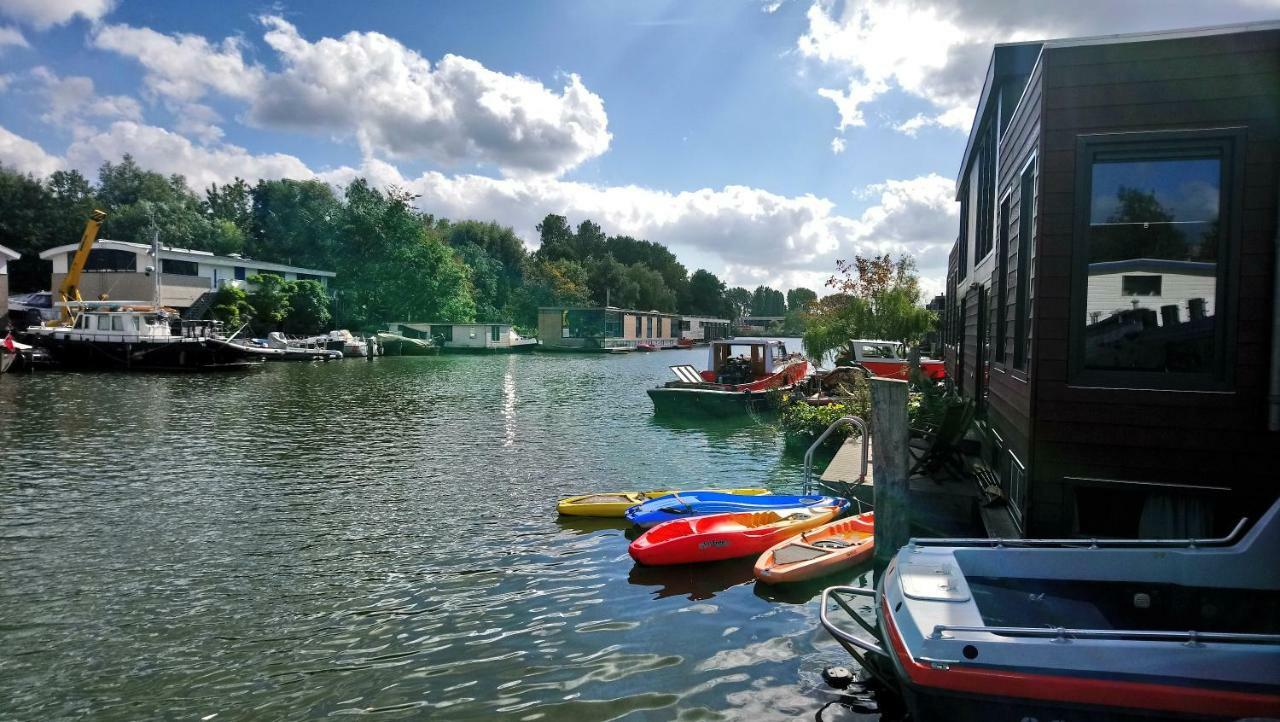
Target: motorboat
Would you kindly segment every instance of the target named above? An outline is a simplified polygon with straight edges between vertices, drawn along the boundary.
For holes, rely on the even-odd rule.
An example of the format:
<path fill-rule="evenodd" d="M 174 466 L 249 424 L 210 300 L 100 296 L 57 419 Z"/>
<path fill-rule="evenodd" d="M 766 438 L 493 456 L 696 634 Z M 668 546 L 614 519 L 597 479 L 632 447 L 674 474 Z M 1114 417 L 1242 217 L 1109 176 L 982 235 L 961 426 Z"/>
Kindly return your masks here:
<path fill-rule="evenodd" d="M 820 615 L 823 626 L 870 670 L 896 681 L 914 720 L 1042 719 L 1063 721 L 1181 719 L 1231 720 L 1280 717 L 1280 503 L 1278 499 L 1251 529 L 1243 519 L 1229 535 L 1220 538 L 1169 540 L 1060 540 L 918 539 L 898 550 L 874 590 L 835 586 L 823 592 Z M 870 640 L 829 616 L 833 601 L 878 638 Z M 849 601 L 860 596 L 874 603 L 877 626 L 862 621 Z"/>
<path fill-rule="evenodd" d="M 679 365 L 670 367 L 678 379 L 647 390 L 656 413 L 668 415 L 726 415 L 776 406 L 782 392 L 788 391 L 811 373 L 811 365 L 801 354 L 788 353 L 784 342 L 759 338 L 739 338 L 712 341 L 709 345 L 708 369 L 700 372 L 690 365 Z"/>

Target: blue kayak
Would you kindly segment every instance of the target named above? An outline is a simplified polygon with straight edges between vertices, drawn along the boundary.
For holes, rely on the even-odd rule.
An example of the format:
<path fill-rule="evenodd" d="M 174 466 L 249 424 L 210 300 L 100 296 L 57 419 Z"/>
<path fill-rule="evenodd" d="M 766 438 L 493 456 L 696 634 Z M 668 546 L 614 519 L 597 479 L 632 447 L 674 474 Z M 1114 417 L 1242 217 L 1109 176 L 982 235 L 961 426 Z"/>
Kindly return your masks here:
<path fill-rule="evenodd" d="M 626 518 L 636 525 L 647 528 L 671 520 L 722 513 L 760 511 L 813 506 L 839 506 L 846 509 L 849 505 L 848 500 L 828 496 L 742 495 L 701 491 L 694 491 L 667 495 L 652 499 L 628 508 L 625 513 Z"/>

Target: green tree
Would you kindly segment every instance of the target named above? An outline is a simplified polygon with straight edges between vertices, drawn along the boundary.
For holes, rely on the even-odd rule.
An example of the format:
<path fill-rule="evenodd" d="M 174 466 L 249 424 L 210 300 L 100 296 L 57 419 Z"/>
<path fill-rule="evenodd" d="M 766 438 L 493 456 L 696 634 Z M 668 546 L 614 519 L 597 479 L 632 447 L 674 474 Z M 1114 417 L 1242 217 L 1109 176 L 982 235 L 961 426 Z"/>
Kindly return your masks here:
<path fill-rule="evenodd" d="M 702 269 L 697 269 L 690 278 L 688 285 L 688 301 L 685 310 L 689 313 L 716 317 L 732 313 L 727 309 L 728 303 L 726 296 L 726 286 L 721 280 L 709 271 Z"/>
<path fill-rule="evenodd" d="M 539 234 L 540 246 L 537 252 L 538 258 L 549 261 L 568 260 L 578 262 L 582 260 L 577 253 L 575 235 L 564 216 L 549 214 L 535 227 Z"/>
<path fill-rule="evenodd" d="M 914 259 L 905 255 L 895 259 L 886 254 L 878 257 L 855 257 L 853 262 L 837 261 L 837 274 L 826 283 L 837 292 L 820 300 L 811 306 L 803 339 L 806 352 L 811 358 L 820 359 L 855 338 L 865 338 L 917 343 L 934 324 L 934 314 L 920 305 L 921 295 Z"/>
<path fill-rule="evenodd" d="M 635 289 L 635 297 L 628 300 L 627 306 L 640 310 L 654 310 L 672 312 L 676 310 L 677 299 L 675 292 L 667 287 L 662 275 L 658 272 L 641 263 L 636 263 L 627 267 L 626 277 Z"/>
<path fill-rule="evenodd" d="M 311 335 L 328 331 L 332 319 L 329 298 L 323 285 L 318 281 L 307 279 L 288 283 L 286 289 L 289 311 L 283 323 L 284 330 L 289 333 Z"/>
<path fill-rule="evenodd" d="M 743 287 L 735 287 L 726 291 L 725 295 L 728 309 L 731 320 L 738 320 L 750 313 L 751 305 L 753 299 L 753 295 L 751 291 Z"/>
<path fill-rule="evenodd" d="M 786 312 L 785 298 L 781 292 L 766 286 L 761 285 L 752 293 L 751 306 L 751 315 L 756 316 L 783 316 Z"/>
<path fill-rule="evenodd" d="M 253 317 L 254 311 L 248 299 L 248 294 L 241 288 L 229 284 L 221 286 L 215 295 L 210 311 L 213 318 L 221 322 L 233 333 L 239 330 L 245 323 L 249 323 Z"/>
<path fill-rule="evenodd" d="M 524 273 L 525 283 L 517 293 L 515 299 L 517 323 L 527 328 L 537 326 L 537 308 L 544 306 L 581 306 L 590 304 L 590 294 L 587 273 L 581 264 L 570 260 L 558 260 L 554 261 L 532 257 L 527 263 Z"/>
<path fill-rule="evenodd" d="M 259 180 L 250 192 L 251 218 L 244 251 L 249 257 L 315 268 L 334 269 L 342 259 L 335 236 L 343 216 L 341 203 L 328 184 L 320 181 Z"/>
<path fill-rule="evenodd" d="M 802 287 L 797 287 L 788 291 L 786 295 L 786 306 L 789 311 L 804 311 L 809 305 L 817 300 L 817 294 L 810 289 Z"/>
<path fill-rule="evenodd" d="M 272 273 L 251 275 L 246 281 L 255 288 L 247 296 L 247 301 L 251 309 L 255 330 L 261 332 L 278 331 L 289 314 L 291 309 L 289 304 L 290 290 L 289 283 L 280 276 Z"/>

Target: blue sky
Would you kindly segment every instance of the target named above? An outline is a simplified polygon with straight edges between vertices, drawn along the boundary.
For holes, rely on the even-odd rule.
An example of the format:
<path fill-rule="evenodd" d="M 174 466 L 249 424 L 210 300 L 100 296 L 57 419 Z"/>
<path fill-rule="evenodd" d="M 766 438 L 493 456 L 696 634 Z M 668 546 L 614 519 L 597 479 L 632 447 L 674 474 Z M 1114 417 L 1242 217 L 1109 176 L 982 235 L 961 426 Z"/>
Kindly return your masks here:
<path fill-rule="evenodd" d="M 957 222 L 950 189 L 992 42 L 1183 27 L 1280 17 L 1280 6 L 1271 0 L 1042 4 L 996 0 L 973 3 L 683 0 L 679 2 L 555 2 L 179 3 L 132 0 L 0 0 L 0 163 L 40 175 L 61 167 L 87 172 L 127 151 L 156 171 L 184 173 L 195 187 L 233 177 L 316 177 L 339 184 L 358 175 L 418 191 L 422 208 L 441 215 L 499 220 L 533 242 L 535 221 L 550 211 L 670 245 L 690 268 L 706 267 L 732 283 L 819 286 L 837 259 L 874 251 L 916 254 L 928 289 L 938 289 Z"/>

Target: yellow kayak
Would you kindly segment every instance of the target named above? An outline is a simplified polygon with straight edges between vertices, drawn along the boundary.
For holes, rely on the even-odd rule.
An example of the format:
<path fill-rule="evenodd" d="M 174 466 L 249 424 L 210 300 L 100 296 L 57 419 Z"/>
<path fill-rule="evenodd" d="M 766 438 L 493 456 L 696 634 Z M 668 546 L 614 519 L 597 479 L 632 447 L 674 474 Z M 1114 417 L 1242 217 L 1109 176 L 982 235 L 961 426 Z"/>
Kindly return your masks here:
<path fill-rule="evenodd" d="M 649 500 L 675 493 L 675 490 L 654 490 L 652 491 L 637 491 L 605 492 L 569 497 L 558 502 L 557 509 L 560 515 L 599 517 L 623 517 L 626 509 Z M 760 495 L 769 494 L 768 490 L 760 488 L 745 488 L 741 489 L 716 490 L 725 493 L 747 495 Z"/>

